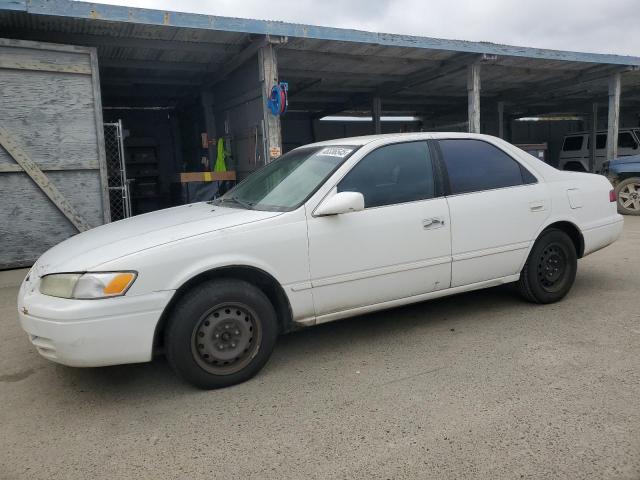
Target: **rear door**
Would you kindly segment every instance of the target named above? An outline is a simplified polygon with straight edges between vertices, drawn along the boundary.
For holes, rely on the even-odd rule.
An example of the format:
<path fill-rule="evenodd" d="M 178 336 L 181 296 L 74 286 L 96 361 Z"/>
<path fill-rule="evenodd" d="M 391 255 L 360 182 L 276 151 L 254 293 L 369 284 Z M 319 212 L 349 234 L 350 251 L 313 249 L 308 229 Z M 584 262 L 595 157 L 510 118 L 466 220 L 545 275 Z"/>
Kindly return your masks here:
<path fill-rule="evenodd" d="M 441 160 L 448 178 L 447 200 L 450 209 L 452 244 L 452 287 L 515 275 L 519 272 L 525 260 L 530 245 L 550 212 L 550 205 L 545 185 L 537 181 L 536 177 L 512 157 L 498 147 L 486 141 L 474 139 L 445 139 L 437 142 Z"/>

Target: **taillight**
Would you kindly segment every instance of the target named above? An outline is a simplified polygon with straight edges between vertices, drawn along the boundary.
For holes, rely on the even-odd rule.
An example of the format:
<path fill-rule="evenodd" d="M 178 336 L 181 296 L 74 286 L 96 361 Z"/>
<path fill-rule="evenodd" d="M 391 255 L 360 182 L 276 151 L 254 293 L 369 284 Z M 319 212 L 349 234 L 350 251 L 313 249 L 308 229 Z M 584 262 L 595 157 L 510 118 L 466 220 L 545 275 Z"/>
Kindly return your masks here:
<path fill-rule="evenodd" d="M 609 193 L 609 198 L 610 202 L 616 202 L 617 200 L 617 196 L 615 190 L 611 189 Z"/>

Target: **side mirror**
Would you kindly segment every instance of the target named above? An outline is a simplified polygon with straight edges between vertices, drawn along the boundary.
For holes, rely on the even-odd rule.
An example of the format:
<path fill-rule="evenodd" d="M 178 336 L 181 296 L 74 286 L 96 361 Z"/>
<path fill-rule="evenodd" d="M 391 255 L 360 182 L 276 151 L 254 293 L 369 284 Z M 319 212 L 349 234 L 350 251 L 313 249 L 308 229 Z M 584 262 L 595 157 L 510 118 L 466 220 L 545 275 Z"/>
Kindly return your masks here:
<path fill-rule="evenodd" d="M 339 192 L 327 199 L 316 209 L 315 214 L 317 216 L 323 216 L 334 215 L 364 210 L 364 196 L 358 192 Z"/>

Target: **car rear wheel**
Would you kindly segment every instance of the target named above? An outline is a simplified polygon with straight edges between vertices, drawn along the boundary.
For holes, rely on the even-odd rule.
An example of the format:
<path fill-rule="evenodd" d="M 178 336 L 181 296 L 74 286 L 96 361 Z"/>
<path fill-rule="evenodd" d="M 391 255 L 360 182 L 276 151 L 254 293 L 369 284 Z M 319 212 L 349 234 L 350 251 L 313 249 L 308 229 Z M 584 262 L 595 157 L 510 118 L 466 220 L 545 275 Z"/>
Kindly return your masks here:
<path fill-rule="evenodd" d="M 246 381 L 255 375 L 266 363 L 274 347 L 278 333 L 278 325 L 275 310 L 263 292 L 247 282 L 233 279 L 221 279 L 200 284 L 183 296 L 173 309 L 165 335 L 165 348 L 168 361 L 177 374 L 199 388 L 208 389 L 225 387 Z"/>
<path fill-rule="evenodd" d="M 575 246 L 569 236 L 561 230 L 555 229 L 548 229 L 542 233 L 535 243 L 520 276 L 519 285 L 520 292 L 528 300 L 535 303 L 551 303 L 562 299 L 570 290 L 574 282 L 577 269 L 577 258 Z"/>
<path fill-rule="evenodd" d="M 616 188 L 616 192 L 618 201 L 618 212 L 627 215 L 640 215 L 640 177 L 633 177 L 620 182 Z"/>

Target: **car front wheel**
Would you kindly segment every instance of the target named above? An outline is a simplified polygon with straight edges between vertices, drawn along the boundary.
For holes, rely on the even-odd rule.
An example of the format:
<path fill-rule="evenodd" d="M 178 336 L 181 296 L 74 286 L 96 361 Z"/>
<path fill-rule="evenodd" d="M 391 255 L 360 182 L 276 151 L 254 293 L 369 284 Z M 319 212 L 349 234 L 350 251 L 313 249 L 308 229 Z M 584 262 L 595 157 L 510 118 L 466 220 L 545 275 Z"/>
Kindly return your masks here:
<path fill-rule="evenodd" d="M 543 304 L 555 302 L 563 298 L 570 290 L 574 282 L 577 270 L 577 256 L 575 247 L 569 236 L 563 231 L 556 229 L 548 229 L 542 233 L 535 243 L 523 268 L 518 285 L 521 293 L 529 301 Z"/>
<path fill-rule="evenodd" d="M 620 182 L 616 188 L 616 192 L 618 200 L 618 212 L 627 215 L 640 215 L 640 177 L 633 177 Z"/>
<path fill-rule="evenodd" d="M 233 279 L 220 279 L 199 284 L 180 299 L 172 311 L 168 327 L 165 332 L 165 350 L 168 361 L 177 374 L 197 387 L 205 389 L 221 388 L 243 382 L 254 376 L 266 363 L 274 347 L 278 333 L 277 317 L 272 304 L 262 291 L 247 282 Z"/>

